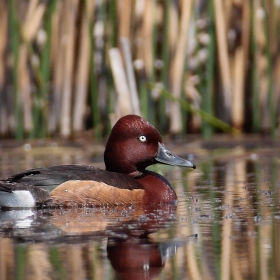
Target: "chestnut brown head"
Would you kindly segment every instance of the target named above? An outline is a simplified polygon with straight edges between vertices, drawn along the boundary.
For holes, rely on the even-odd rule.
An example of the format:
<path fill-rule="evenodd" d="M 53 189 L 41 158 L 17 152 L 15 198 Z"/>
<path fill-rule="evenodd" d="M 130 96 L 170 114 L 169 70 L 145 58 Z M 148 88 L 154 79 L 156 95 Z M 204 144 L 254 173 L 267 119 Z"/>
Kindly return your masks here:
<path fill-rule="evenodd" d="M 128 115 L 119 119 L 113 128 L 109 137 L 104 154 L 104 158 L 107 171 L 117 172 L 127 174 L 135 174 L 144 170 L 148 166 L 157 163 L 161 163 L 171 165 L 185 166 L 195 168 L 194 164 L 175 155 L 165 148 L 162 142 L 162 138 L 158 130 L 147 121 L 136 115 Z"/>

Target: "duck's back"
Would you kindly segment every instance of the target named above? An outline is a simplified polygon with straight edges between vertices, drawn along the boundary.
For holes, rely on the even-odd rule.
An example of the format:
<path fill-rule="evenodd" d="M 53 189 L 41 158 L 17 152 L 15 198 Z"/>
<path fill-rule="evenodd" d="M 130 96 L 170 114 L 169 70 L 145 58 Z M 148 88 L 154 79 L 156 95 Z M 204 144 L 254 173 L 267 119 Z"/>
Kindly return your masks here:
<path fill-rule="evenodd" d="M 110 172 L 96 168 L 92 166 L 78 165 L 63 165 L 59 166 L 54 166 L 46 168 L 41 168 L 28 170 L 14 175 L 4 180 L 0 181 L 0 190 L 1 188 L 1 183 L 6 185 L 7 189 L 7 183 L 16 183 L 16 185 L 26 185 L 39 187 L 50 191 L 66 181 L 75 180 L 90 180 L 99 182 L 103 182 L 107 184 L 118 188 L 125 189 L 141 189 L 142 187 L 137 181 L 127 175 L 114 172 Z"/>

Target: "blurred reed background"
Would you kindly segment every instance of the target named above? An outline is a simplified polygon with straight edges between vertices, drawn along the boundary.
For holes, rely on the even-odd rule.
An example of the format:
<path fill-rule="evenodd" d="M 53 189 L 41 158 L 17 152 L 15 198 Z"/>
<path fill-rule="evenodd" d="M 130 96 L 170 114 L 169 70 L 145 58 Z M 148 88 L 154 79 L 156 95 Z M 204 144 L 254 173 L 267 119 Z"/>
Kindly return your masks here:
<path fill-rule="evenodd" d="M 0 136 L 22 138 L 30 137 L 37 138 L 56 135 L 67 136 L 93 127 L 96 137 L 106 136 L 112 123 L 121 116 L 128 113 L 140 114 L 158 127 L 161 132 L 173 134 L 200 133 L 207 139 L 215 132 L 267 132 L 274 138 L 279 132 L 280 110 L 280 55 L 279 48 L 280 2 L 271 0 L 187 0 L 48 0 L 10 1 L 0 0 Z"/>

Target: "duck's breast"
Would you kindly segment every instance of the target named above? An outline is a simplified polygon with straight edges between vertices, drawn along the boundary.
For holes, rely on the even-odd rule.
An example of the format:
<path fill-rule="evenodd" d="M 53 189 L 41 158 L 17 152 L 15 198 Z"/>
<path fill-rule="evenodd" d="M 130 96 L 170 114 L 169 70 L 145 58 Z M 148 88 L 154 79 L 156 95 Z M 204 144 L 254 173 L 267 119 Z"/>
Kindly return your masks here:
<path fill-rule="evenodd" d="M 146 204 L 150 204 L 171 203 L 177 201 L 177 196 L 174 190 L 168 181 L 162 176 L 160 174 L 149 171 L 145 171 L 145 173 L 140 177 L 139 177 L 137 181 L 142 185 L 145 191 L 144 202 Z"/>

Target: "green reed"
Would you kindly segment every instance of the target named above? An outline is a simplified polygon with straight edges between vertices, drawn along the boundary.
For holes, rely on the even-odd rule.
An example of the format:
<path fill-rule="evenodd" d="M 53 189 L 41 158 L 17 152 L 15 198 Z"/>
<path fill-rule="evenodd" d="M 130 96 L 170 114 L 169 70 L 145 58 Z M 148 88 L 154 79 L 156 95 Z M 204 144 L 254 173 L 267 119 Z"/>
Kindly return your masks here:
<path fill-rule="evenodd" d="M 268 95 L 267 106 L 269 111 L 270 125 L 271 134 L 272 138 L 276 138 L 276 131 L 277 127 L 276 122 L 276 114 L 275 101 L 273 89 L 273 54 L 271 50 L 269 50 L 273 47 L 269 44 L 270 37 L 275 35 L 269 33 L 269 27 L 271 18 L 273 19 L 273 15 L 274 11 L 272 9 L 268 9 L 268 13 L 272 13 L 272 17 L 267 16 L 266 18 L 265 25 L 265 30 L 267 41 L 267 43 L 265 47 L 265 56 L 267 60 L 267 67 L 268 87 Z"/>
<path fill-rule="evenodd" d="M 90 101 L 92 116 L 92 125 L 94 129 L 95 127 L 97 134 L 97 138 L 101 137 L 100 136 L 100 131 L 98 128 L 98 126 L 100 122 L 100 116 L 98 104 L 98 80 L 95 63 L 94 55 L 96 46 L 95 47 L 95 42 L 93 34 L 94 34 L 94 26 L 92 18 L 89 15 L 90 11 L 86 11 L 88 26 L 88 32 L 90 39 L 90 64 L 89 77 L 90 75 L 89 84 L 89 89 Z"/>
<path fill-rule="evenodd" d="M 118 45 L 118 28 L 117 30 L 118 25 L 117 6 L 116 0 L 112 0 L 110 4 L 109 6 L 108 4 L 108 10 L 109 18 L 108 18 L 110 26 L 110 43 L 112 47 L 117 47 Z"/>
<path fill-rule="evenodd" d="M 213 2 L 209 0 L 208 4 L 209 14 L 210 15 L 209 20 L 209 25 L 208 29 L 210 40 L 207 50 L 208 52 L 208 59 L 206 67 L 206 84 L 205 93 L 201 92 L 202 96 L 202 109 L 210 115 L 214 114 L 213 110 L 214 96 L 213 88 L 214 90 L 214 81 L 215 77 L 214 73 L 215 65 L 215 40 L 214 13 Z M 207 121 L 203 120 L 202 129 L 202 133 L 205 138 L 208 139 L 212 136 L 213 132 L 213 128 Z"/>
<path fill-rule="evenodd" d="M 15 128 L 16 138 L 21 140 L 24 136 L 23 122 L 22 115 L 22 109 L 21 102 L 18 90 L 18 74 L 19 50 L 20 42 L 19 25 L 19 21 L 17 16 L 16 5 L 16 0 L 12 0 L 8 2 L 9 14 L 9 21 L 10 29 L 9 31 L 11 39 L 11 49 L 13 58 L 12 77 L 13 91 L 13 95 L 15 110 L 16 127 Z"/>
<path fill-rule="evenodd" d="M 162 38 L 164 38 L 161 42 L 161 58 L 162 66 L 160 70 L 160 80 L 164 87 L 167 88 L 169 87 L 169 69 L 168 65 L 170 64 L 170 53 L 168 44 L 164 43 L 169 40 L 169 35 L 170 13 L 170 6 L 171 4 L 169 0 L 165 0 L 164 3 L 164 20 L 162 23 Z M 159 109 L 160 113 L 159 124 L 160 130 L 162 131 L 166 130 L 166 126 L 165 113 L 166 103 L 164 98 L 160 98 L 159 101 Z"/>
<path fill-rule="evenodd" d="M 51 54 L 51 46 L 52 28 L 52 24 L 53 14 L 55 11 L 57 3 L 57 0 L 50 1 L 45 14 L 44 21 L 44 29 L 46 33 L 46 41 L 42 49 L 40 60 L 40 64 L 39 68 L 35 69 L 38 76 L 40 73 L 40 79 L 38 83 L 38 89 L 36 93 L 37 95 L 36 97 L 37 101 L 34 105 L 33 114 L 34 119 L 33 129 L 31 136 L 33 138 L 37 137 L 38 138 L 46 137 L 48 133 L 47 130 L 47 125 L 48 113 L 47 109 L 48 103 L 48 99 L 50 87 L 49 86 L 51 60 L 50 62 Z"/>

